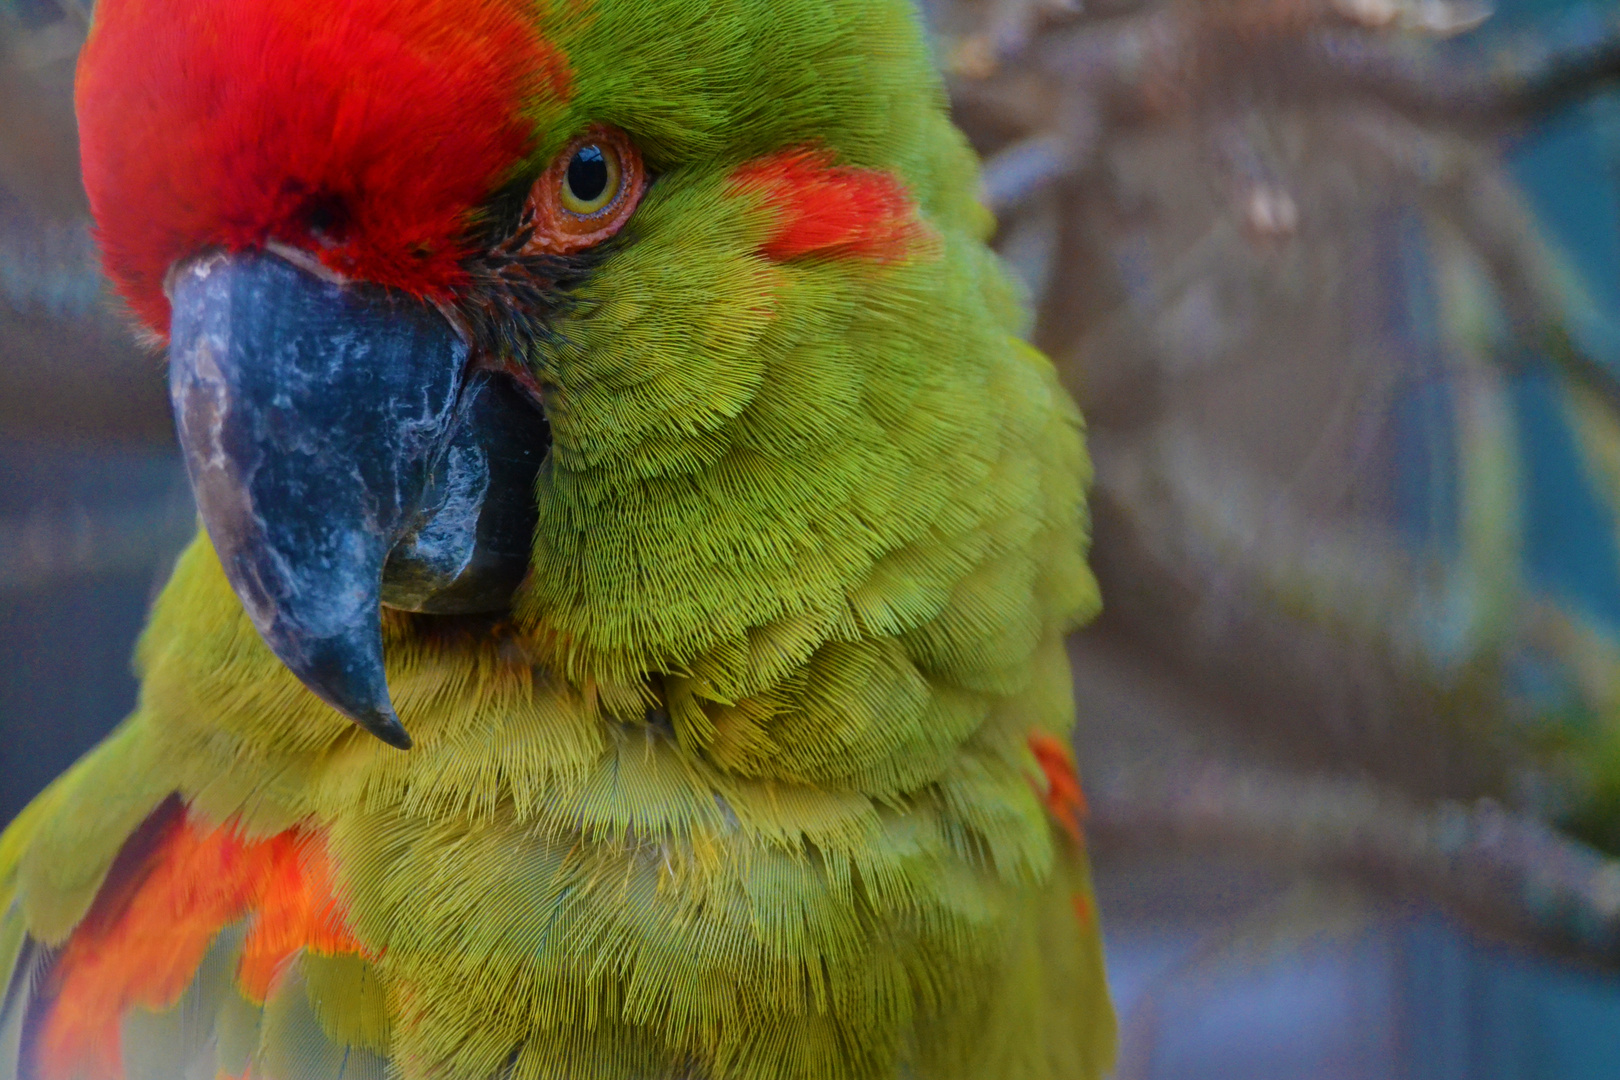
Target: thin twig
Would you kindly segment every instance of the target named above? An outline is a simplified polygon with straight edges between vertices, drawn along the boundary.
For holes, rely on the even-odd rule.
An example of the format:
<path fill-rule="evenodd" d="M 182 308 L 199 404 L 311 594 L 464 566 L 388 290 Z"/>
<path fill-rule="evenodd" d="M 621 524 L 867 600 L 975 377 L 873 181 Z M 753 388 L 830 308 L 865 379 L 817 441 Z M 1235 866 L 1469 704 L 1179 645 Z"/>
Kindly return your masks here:
<path fill-rule="evenodd" d="M 1564 836 L 1547 824 L 1509 811 L 1491 800 L 1423 806 L 1364 781 L 1291 775 L 1272 770 L 1207 762 L 1170 770 L 1127 769 L 1088 784 L 1092 812 L 1088 832 L 1096 849 L 1116 852 L 1173 849 L 1203 856 L 1216 851 L 1284 869 L 1349 876 L 1395 896 L 1428 899 L 1486 931 L 1620 964 L 1620 864 Z"/>
<path fill-rule="evenodd" d="M 1027 201 L 1078 170 L 1082 159 L 1073 140 L 1057 134 L 1044 134 L 1012 144 L 984 162 L 982 174 L 982 197 L 987 207 L 999 214 Z"/>
<path fill-rule="evenodd" d="M 54 588 L 69 580 L 151 572 L 173 558 L 196 531 L 195 511 L 183 491 L 173 491 L 165 498 L 117 512 L 76 508 L 53 512 L 38 510 L 22 517 L 0 518 L 0 595 Z"/>
<path fill-rule="evenodd" d="M 1488 135 L 1509 132 L 1620 82 L 1620 20 L 1552 42 L 1541 41 L 1473 56 L 1421 46 L 1402 35 L 1326 22 L 1304 26 L 1282 22 L 1271 32 L 1258 32 L 1250 21 L 1234 29 L 1231 19 L 1204 5 L 1157 6 L 1122 17 L 1085 20 L 1035 38 L 1027 62 L 1062 88 L 1079 110 L 1097 117 L 1105 132 L 1115 134 L 1147 126 L 1182 123 L 1221 102 L 1268 103 L 1291 109 L 1376 105 L 1407 121 Z M 1026 131 L 1027 145 L 1047 151 L 1024 185 L 1007 184 L 994 190 L 998 206 L 1011 206 L 1076 171 L 1087 154 L 1071 155 L 1065 171 L 1050 129 Z M 983 93 L 984 79 L 958 79 L 957 99 L 994 107 L 994 96 Z M 1007 121 L 1015 128 L 1028 123 L 1017 103 L 1028 95 L 1009 95 Z"/>

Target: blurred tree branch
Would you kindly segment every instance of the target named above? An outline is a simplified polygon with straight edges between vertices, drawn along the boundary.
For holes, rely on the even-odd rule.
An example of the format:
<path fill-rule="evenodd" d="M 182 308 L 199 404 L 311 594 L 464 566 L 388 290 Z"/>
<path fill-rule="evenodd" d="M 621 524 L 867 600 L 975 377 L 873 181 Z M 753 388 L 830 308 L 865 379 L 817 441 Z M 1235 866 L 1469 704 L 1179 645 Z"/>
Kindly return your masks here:
<path fill-rule="evenodd" d="M 1330 877 L 1349 874 L 1396 895 L 1427 897 L 1494 931 L 1620 963 L 1620 869 L 1543 822 L 1582 795 L 1581 766 L 1526 741 L 1545 721 L 1510 688 L 1524 656 L 1549 656 L 1577 671 L 1586 708 L 1611 708 L 1619 666 L 1612 641 L 1539 592 L 1523 570 L 1525 471 L 1510 384 L 1535 368 L 1591 397 L 1591 415 L 1620 418 L 1620 377 L 1588 348 L 1593 309 L 1503 165 L 1503 150 L 1537 122 L 1620 83 L 1620 21 L 1611 12 L 1572 29 L 1491 46 L 1445 40 L 1481 25 L 1485 9 L 1449 0 L 1096 0 L 1082 7 L 1050 0 L 935 0 L 956 115 L 985 160 L 984 198 L 1002 219 L 998 244 L 1037 300 L 1036 342 L 1052 356 L 1087 414 L 1095 463 L 1093 562 L 1104 590 L 1104 620 L 1075 639 L 1080 671 L 1081 736 L 1099 849 L 1233 854 Z M 1429 532 L 1414 528 L 1396 488 L 1414 454 L 1427 454 Z M 1171 754 L 1173 733 L 1226 745 L 1224 756 Z M 1439 400 L 1449 416 L 1414 426 L 1414 403 Z M 1125 678 L 1123 656 L 1142 657 L 1153 673 Z M 1120 728 L 1140 730 L 1126 750 L 1110 749 Z M 1166 711 L 1166 684 L 1194 703 Z"/>
<path fill-rule="evenodd" d="M 1087 830 L 1094 848 L 1107 855 L 1180 852 L 1190 856 L 1232 855 L 1272 868 L 1356 881 L 1387 895 L 1435 902 L 1495 937 L 1528 942 L 1553 951 L 1620 962 L 1620 863 L 1573 841 L 1539 820 L 1511 812 L 1492 800 L 1422 804 L 1366 781 L 1231 765 L 1205 759 L 1168 769 L 1147 767 L 1122 771 L 1087 786 L 1092 811 Z"/>
<path fill-rule="evenodd" d="M 1192 112 L 1217 110 L 1234 98 L 1247 105 L 1263 99 L 1292 108 L 1333 107 L 1373 103 L 1411 121 L 1492 135 L 1518 128 L 1620 81 L 1620 19 L 1557 43 L 1537 40 L 1481 57 L 1418 47 L 1407 37 L 1391 33 L 1394 5 L 1313 4 L 1299 0 L 1230 0 L 1226 2 L 1138 5 L 1134 10 L 1094 19 L 1019 0 L 988 5 L 990 27 L 956 42 L 953 90 L 960 111 L 993 115 L 999 125 L 1026 135 L 987 161 L 986 190 L 991 207 L 1005 211 L 1088 166 L 1100 131 L 1184 122 Z M 1460 9 L 1424 28 L 1449 33 L 1476 24 L 1484 16 L 1462 5 L 1428 4 L 1427 9 Z M 1035 108 L 1023 92 L 1033 80 L 1048 80 L 1063 106 L 1055 110 Z"/>
<path fill-rule="evenodd" d="M 10 436 L 69 437 L 93 443 L 160 444 L 168 442 L 170 427 L 160 359 L 135 344 L 131 330 L 102 279 L 89 230 L 88 208 L 78 175 L 77 141 L 72 109 L 73 68 L 86 23 L 77 4 L 56 5 L 52 0 L 0 1 L 0 429 Z"/>
<path fill-rule="evenodd" d="M 51 590 L 66 580 L 147 573 L 166 556 L 178 551 L 196 531 L 196 517 L 188 492 L 182 485 L 164 501 L 119 511 L 79 506 L 53 511 L 37 510 L 16 518 L 0 518 L 0 594 Z"/>

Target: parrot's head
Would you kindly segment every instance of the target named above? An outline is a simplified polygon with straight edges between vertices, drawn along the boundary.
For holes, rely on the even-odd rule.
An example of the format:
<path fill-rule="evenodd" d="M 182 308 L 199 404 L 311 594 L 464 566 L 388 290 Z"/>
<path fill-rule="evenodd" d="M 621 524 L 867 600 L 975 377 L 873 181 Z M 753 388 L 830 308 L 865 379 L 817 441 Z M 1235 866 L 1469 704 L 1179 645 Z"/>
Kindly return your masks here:
<path fill-rule="evenodd" d="M 171 391 L 180 438 L 203 521 L 231 585 L 268 646 L 313 692 L 391 744 L 411 743 L 389 701 L 379 607 L 440 616 L 501 611 L 560 666 L 606 684 L 688 664 L 702 651 L 788 617 L 848 622 L 848 594 L 883 554 L 929 526 L 937 493 L 906 488 L 906 462 L 949 451 L 895 403 L 956 365 L 950 320 L 927 307 L 962 264 L 946 256 L 951 234 L 982 235 L 970 156 L 943 116 L 942 95 L 907 0 L 99 0 L 76 84 L 84 174 L 108 273 L 146 331 L 169 344 Z M 902 371 L 868 358 L 928 352 Z"/>

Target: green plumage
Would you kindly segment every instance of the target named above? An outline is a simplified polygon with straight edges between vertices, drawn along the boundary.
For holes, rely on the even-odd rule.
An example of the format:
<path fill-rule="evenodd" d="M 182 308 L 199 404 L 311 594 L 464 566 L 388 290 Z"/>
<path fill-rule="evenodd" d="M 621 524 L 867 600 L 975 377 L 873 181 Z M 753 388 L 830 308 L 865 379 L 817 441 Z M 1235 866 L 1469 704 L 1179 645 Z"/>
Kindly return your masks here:
<path fill-rule="evenodd" d="M 541 161 L 587 122 L 615 123 L 636 138 L 657 178 L 626 232 L 529 363 L 547 388 L 554 452 L 541 477 L 533 568 L 506 623 L 385 614 L 390 687 L 417 746 L 401 754 L 343 721 L 284 670 L 248 622 L 204 538 L 183 555 L 140 644 L 141 704 L 119 730 L 22 815 L 0 846 L 1 941 L 61 942 L 84 913 L 125 837 L 172 791 L 206 821 L 234 819 L 255 836 L 306 823 L 325 832 L 354 931 L 380 959 L 307 958 L 276 998 L 308 1002 L 277 1031 L 315 1020 L 332 1043 L 394 1060 L 405 1076 L 547 1078 L 1092 1078 L 1110 1064 L 1113 1038 L 1095 923 L 1077 920 L 1072 897 L 1090 897 L 1086 868 L 1039 801 L 1030 733 L 1067 734 L 1074 709 L 1063 636 L 1098 606 L 1087 567 L 1081 424 L 1044 358 L 1018 341 L 1024 313 L 991 252 L 971 154 L 945 116 L 943 94 L 908 5 L 898 0 L 559 3 L 542 18 L 575 72 L 575 97 L 548 124 Z M 775 209 L 726 179 L 741 161 L 807 143 L 850 165 L 895 171 L 917 204 L 926 239 L 901 261 L 819 258 L 774 263 L 758 255 Z M 286 1075 L 266 1018 L 254 1075 Z"/>

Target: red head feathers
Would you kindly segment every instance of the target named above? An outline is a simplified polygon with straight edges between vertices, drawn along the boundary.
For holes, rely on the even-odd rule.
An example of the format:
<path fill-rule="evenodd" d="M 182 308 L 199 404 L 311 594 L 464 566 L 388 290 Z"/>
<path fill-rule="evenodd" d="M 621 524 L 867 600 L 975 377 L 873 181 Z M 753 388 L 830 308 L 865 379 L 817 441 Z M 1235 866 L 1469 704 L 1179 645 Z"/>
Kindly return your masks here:
<path fill-rule="evenodd" d="M 84 176 L 110 275 L 145 325 L 166 332 L 169 314 L 162 278 L 173 261 L 210 246 L 245 249 L 272 239 L 308 249 L 340 273 L 425 296 L 441 296 L 461 280 L 462 245 L 473 209 L 502 183 L 535 142 L 532 114 L 567 98 L 571 79 L 564 59 L 540 34 L 534 15 L 512 0 L 204 0 L 101 0 L 80 64 L 77 91 Z"/>

